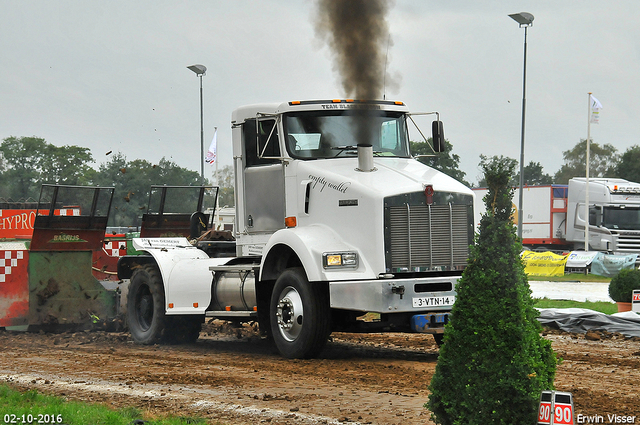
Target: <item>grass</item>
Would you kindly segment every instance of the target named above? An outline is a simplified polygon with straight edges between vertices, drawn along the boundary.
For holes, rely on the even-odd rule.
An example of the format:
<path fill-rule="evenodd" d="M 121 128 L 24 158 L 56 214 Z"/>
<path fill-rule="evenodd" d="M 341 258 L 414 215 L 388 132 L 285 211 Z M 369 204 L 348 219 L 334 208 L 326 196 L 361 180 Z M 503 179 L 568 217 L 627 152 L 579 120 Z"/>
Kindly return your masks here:
<path fill-rule="evenodd" d="M 609 302 L 582 302 L 570 300 L 555 300 L 543 298 L 535 300 L 535 307 L 540 308 L 580 308 L 592 310 L 607 314 L 618 313 L 617 305 Z M 529 281 L 571 282 L 610 282 L 611 278 L 609 278 L 593 274 L 573 273 L 562 276 L 528 276 Z"/>
<path fill-rule="evenodd" d="M 37 390 L 29 390 L 22 393 L 5 384 L 0 384 L 0 424 L 17 423 L 32 423 L 82 425 L 92 424 L 99 425 L 129 425 L 137 423 L 148 425 L 168 425 L 207 424 L 206 420 L 199 418 L 169 417 L 158 418 L 145 415 L 137 408 L 129 407 L 118 409 L 113 409 L 103 405 L 72 401 L 67 401 L 62 398 L 39 393 Z"/>
<path fill-rule="evenodd" d="M 606 314 L 618 313 L 618 309 L 616 304 L 608 302 L 582 302 L 570 300 L 555 300 L 544 298 L 539 299 L 534 299 L 535 307 L 540 308 L 580 308 L 594 310 Z"/>
<path fill-rule="evenodd" d="M 555 300 L 543 298 L 535 300 L 535 307 L 540 308 L 580 308 L 592 310 L 607 314 L 612 314 L 618 312 L 616 304 L 608 302 L 582 302 L 570 300 Z M 609 278 L 593 274 L 574 273 L 570 273 L 562 276 L 528 276 L 529 281 L 571 282 L 610 282 L 611 278 Z"/>

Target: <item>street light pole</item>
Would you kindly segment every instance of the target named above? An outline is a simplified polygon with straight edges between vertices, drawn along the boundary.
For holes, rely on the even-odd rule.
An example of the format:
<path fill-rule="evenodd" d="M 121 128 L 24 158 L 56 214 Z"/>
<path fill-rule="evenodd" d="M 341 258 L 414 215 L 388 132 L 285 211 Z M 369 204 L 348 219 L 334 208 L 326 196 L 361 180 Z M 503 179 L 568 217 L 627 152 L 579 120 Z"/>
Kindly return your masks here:
<path fill-rule="evenodd" d="M 518 217 L 517 236 L 522 241 L 523 211 L 524 161 L 525 120 L 526 104 L 526 74 L 527 52 L 527 28 L 533 25 L 534 16 L 532 14 L 525 12 L 521 12 L 521 13 L 508 15 L 518 23 L 520 28 L 524 27 L 524 54 L 523 77 L 522 115 L 521 126 L 521 138 L 520 161 L 519 193 L 518 212 Z"/>
<path fill-rule="evenodd" d="M 203 87 L 202 78 L 205 74 L 207 69 L 204 65 L 194 65 L 186 67 L 193 71 L 200 79 L 200 98 L 201 132 L 200 155 L 201 159 L 200 163 L 201 175 L 201 179 L 203 184 L 205 183 L 204 170 L 204 140 L 203 117 Z"/>

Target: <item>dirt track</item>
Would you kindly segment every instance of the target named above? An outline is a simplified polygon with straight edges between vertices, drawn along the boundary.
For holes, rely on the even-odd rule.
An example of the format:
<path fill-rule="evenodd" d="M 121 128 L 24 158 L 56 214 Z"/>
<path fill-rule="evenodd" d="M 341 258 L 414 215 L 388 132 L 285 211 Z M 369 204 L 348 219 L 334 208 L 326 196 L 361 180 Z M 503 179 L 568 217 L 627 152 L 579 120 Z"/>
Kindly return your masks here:
<path fill-rule="evenodd" d="M 317 360 L 288 360 L 280 358 L 268 342 L 260 339 L 254 329 L 246 326 L 238 330 L 217 322 L 206 326 L 197 344 L 182 346 L 137 346 L 123 333 L 88 332 L 57 334 L 0 332 L 0 381 L 8 381 L 17 386 L 89 401 L 97 401 L 116 406 L 134 405 L 157 414 L 199 415 L 221 423 L 239 425 L 260 423 L 281 424 L 365 423 L 380 424 L 432 424 L 429 412 L 422 407 L 428 397 L 428 386 L 437 361 L 438 349 L 430 335 L 386 334 L 378 335 L 336 334 Z M 584 336 L 552 332 L 546 335 L 562 362 L 558 368 L 556 388 L 574 394 L 576 415 L 602 415 L 607 424 L 607 414 L 636 416 L 635 423 L 640 423 L 640 340 L 608 335 L 597 341 L 586 340 Z"/>

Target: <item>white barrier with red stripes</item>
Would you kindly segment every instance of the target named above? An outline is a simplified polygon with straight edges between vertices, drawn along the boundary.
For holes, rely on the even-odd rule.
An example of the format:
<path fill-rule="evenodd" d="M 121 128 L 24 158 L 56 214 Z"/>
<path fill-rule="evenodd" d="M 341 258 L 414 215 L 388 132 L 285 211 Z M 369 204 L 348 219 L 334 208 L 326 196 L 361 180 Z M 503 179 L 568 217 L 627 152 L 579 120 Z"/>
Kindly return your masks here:
<path fill-rule="evenodd" d="M 24 243 L 20 242 L 3 242 L 0 246 L 0 283 L 7 282 L 8 276 L 13 274 L 19 262 L 22 263 L 26 258 L 27 249 Z"/>
<path fill-rule="evenodd" d="M 119 257 L 123 256 L 127 254 L 127 245 L 126 241 L 111 241 L 105 242 L 103 250 L 110 256 L 113 257 Z"/>
<path fill-rule="evenodd" d="M 54 211 L 59 214 L 56 215 L 65 216 L 80 216 L 80 209 L 78 208 L 68 208 L 64 209 L 65 208 Z"/>

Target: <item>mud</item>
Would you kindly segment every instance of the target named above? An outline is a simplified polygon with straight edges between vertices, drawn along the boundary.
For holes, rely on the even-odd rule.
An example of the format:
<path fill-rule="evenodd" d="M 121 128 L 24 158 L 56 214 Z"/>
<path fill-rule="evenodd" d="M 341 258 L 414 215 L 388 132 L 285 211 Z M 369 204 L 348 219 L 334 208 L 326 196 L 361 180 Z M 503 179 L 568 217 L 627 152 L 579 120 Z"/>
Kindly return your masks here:
<path fill-rule="evenodd" d="M 217 321 L 206 325 L 197 343 L 183 346 L 140 346 L 133 343 L 128 334 L 97 331 L 74 333 L 24 333 L 0 331 L 0 382 L 8 382 L 22 389 L 35 388 L 42 392 L 120 407 L 133 405 L 154 415 L 202 416 L 214 423 L 240 425 L 261 423 L 278 424 L 432 424 L 430 413 L 422 406 L 428 399 L 428 386 L 437 362 L 438 349 L 431 336 L 410 334 L 357 334 L 335 333 L 326 348 L 316 360 L 287 360 L 280 357 L 269 342 L 260 338 L 255 328 L 247 325 L 237 328 Z M 589 336 L 547 331 L 545 335 L 562 361 L 558 367 L 556 390 L 573 392 L 576 414 L 588 416 L 615 414 L 635 417 L 640 424 L 640 339 L 601 333 Z"/>

